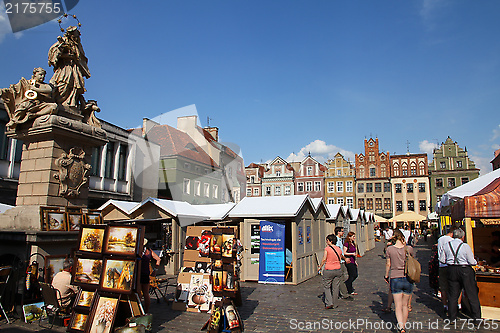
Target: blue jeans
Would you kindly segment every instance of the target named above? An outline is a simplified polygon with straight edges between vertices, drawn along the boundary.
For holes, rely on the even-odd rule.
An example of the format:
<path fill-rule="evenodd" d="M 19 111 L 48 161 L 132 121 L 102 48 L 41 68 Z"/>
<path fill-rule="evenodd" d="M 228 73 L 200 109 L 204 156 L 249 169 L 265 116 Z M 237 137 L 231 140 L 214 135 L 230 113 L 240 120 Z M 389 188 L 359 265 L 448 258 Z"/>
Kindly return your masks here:
<path fill-rule="evenodd" d="M 402 293 L 406 294 L 411 295 L 413 290 L 413 285 L 411 282 L 410 283 L 406 277 L 402 277 L 400 278 L 392 278 L 390 279 L 390 283 L 391 293 L 394 294 L 398 294 Z"/>

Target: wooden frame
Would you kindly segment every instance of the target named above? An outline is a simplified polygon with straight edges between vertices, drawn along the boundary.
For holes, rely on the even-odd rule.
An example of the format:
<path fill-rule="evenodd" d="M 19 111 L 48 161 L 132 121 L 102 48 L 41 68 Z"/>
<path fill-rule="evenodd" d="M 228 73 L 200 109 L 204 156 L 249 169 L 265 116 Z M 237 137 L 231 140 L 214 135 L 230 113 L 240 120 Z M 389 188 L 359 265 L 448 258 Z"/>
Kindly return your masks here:
<path fill-rule="evenodd" d="M 109 295 L 98 293 L 95 296 L 94 302 L 88 321 L 88 327 L 87 331 L 92 332 L 97 331 L 104 333 L 110 333 L 114 323 L 121 295 Z M 96 328 L 100 328 L 98 331 Z"/>
<path fill-rule="evenodd" d="M 37 321 L 41 318 L 43 319 L 47 318 L 47 314 L 45 310 L 43 309 L 44 303 L 42 302 L 36 302 L 38 303 L 28 304 L 24 304 L 23 307 L 23 313 L 24 321 L 27 323 L 32 323 L 33 321 Z"/>
<path fill-rule="evenodd" d="M 86 332 L 86 328 L 88 325 L 89 320 L 89 316 L 88 311 L 79 311 L 78 309 L 74 309 L 71 315 L 70 321 L 66 331 L 78 333 L 82 332 Z"/>
<path fill-rule="evenodd" d="M 70 213 L 82 213 L 82 208 L 80 207 L 65 207 L 65 212 Z"/>
<path fill-rule="evenodd" d="M 84 221 L 82 212 L 70 212 L 66 211 L 66 218 L 68 229 L 68 231 L 79 231 Z"/>
<path fill-rule="evenodd" d="M 102 267 L 103 261 L 101 258 L 77 257 L 74 264 L 72 277 L 71 284 L 83 287 L 87 289 L 97 289 L 99 285 L 102 273 Z"/>
<path fill-rule="evenodd" d="M 46 212 L 51 211 L 59 211 L 59 208 L 57 207 L 45 206 L 41 206 L 40 209 L 40 218 L 41 230 L 43 231 L 47 231 L 48 229 L 46 217 Z"/>
<path fill-rule="evenodd" d="M 106 234 L 103 249 L 103 254 L 127 256 L 137 256 L 142 255 L 144 238 L 143 227 L 136 225 L 107 225 Z"/>
<path fill-rule="evenodd" d="M 106 225 L 81 225 L 80 232 L 78 250 L 85 253 L 92 254 L 101 254 L 103 249 L 104 242 L 104 238 L 106 233 Z"/>
<path fill-rule="evenodd" d="M 66 231 L 68 230 L 66 217 L 65 212 L 62 212 L 64 211 L 57 209 L 59 210 L 54 210 L 46 211 L 45 214 L 45 219 L 48 232 L 49 231 Z"/>
<path fill-rule="evenodd" d="M 46 256 L 45 258 L 44 269 L 44 278 L 45 282 L 50 284 L 51 283 L 53 278 L 57 273 L 63 269 L 63 264 L 67 257 L 67 255 L 56 255 L 52 256 Z"/>
<path fill-rule="evenodd" d="M 74 306 L 75 309 L 82 309 L 80 310 L 89 312 L 91 308 L 92 302 L 95 297 L 96 293 L 96 291 L 91 291 L 80 289 L 75 299 Z"/>
<path fill-rule="evenodd" d="M 135 288 L 135 284 L 138 268 L 139 261 L 136 259 L 126 259 L 104 258 L 103 264 L 102 277 L 100 281 L 100 290 L 115 293 L 129 294 L 134 292 Z"/>
<path fill-rule="evenodd" d="M 85 224 L 95 225 L 96 224 L 100 224 L 102 223 L 102 219 L 101 212 L 96 210 L 88 210 L 88 212 L 84 214 L 85 220 Z"/>

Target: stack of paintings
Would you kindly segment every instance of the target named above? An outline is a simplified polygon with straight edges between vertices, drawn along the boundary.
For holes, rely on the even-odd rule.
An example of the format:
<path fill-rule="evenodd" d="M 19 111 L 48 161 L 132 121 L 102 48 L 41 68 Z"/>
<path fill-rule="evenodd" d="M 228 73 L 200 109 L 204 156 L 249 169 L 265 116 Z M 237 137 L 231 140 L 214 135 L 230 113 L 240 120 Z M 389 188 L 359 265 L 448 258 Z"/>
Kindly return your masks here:
<path fill-rule="evenodd" d="M 102 217 L 100 211 L 96 210 L 83 209 L 78 207 L 67 207 L 63 208 L 51 206 L 42 206 L 40 209 L 40 225 L 42 231 L 80 231 L 82 224 L 95 225 L 102 223 Z"/>
<path fill-rule="evenodd" d="M 139 260 L 143 250 L 144 236 L 144 228 L 137 225 L 127 225 L 121 224 L 117 225 L 83 224 L 80 228 L 78 251 L 76 252 L 72 284 L 82 287 L 75 301 L 69 326 L 67 331 L 74 332 L 98 332 L 107 333 L 112 332 L 119 307 L 120 299 L 132 295 L 137 302 L 136 292 L 139 275 Z"/>

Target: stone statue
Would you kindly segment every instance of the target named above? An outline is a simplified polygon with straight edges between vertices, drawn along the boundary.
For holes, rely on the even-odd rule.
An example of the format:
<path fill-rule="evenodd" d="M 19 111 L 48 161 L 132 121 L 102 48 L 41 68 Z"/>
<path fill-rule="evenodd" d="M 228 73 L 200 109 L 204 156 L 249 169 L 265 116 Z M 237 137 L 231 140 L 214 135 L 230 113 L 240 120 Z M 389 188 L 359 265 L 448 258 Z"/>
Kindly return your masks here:
<path fill-rule="evenodd" d="M 53 66 L 54 70 L 54 74 L 50 81 L 56 88 L 56 102 L 64 106 L 77 107 L 83 111 L 86 105 L 83 95 L 85 91 L 85 85 L 84 78 L 90 78 L 90 73 L 87 64 L 88 60 L 85 55 L 80 39 L 80 32 L 76 26 L 71 26 L 67 28 L 63 37 L 58 36 L 58 41 L 49 48 L 48 59 L 49 66 Z"/>
<path fill-rule="evenodd" d="M 31 80 L 27 80 L 23 77 L 17 84 L 13 84 L 8 88 L 0 89 L 0 96 L 4 101 L 10 120 L 6 126 L 10 129 L 14 129 L 18 124 L 22 124 L 30 120 L 46 114 L 57 114 L 57 105 L 54 99 L 54 87 L 50 84 L 44 83 L 46 72 L 44 68 L 34 68 Z"/>

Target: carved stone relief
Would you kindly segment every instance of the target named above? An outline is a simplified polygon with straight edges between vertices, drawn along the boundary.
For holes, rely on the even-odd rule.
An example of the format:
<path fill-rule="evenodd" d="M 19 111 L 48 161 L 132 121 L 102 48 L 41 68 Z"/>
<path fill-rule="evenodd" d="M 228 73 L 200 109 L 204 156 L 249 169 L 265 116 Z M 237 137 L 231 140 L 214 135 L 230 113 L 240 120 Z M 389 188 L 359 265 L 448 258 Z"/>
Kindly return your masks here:
<path fill-rule="evenodd" d="M 90 165 L 84 162 L 85 153 L 83 149 L 79 147 L 74 147 L 70 149 L 69 154 L 64 153 L 56 160 L 56 164 L 59 168 L 59 174 L 54 175 L 55 178 L 59 180 L 60 184 L 59 189 L 59 195 L 68 198 L 79 196 L 81 187 L 88 182 L 87 174 L 91 167 Z"/>

